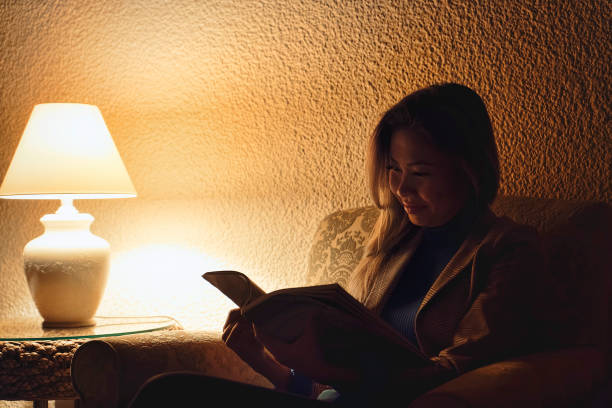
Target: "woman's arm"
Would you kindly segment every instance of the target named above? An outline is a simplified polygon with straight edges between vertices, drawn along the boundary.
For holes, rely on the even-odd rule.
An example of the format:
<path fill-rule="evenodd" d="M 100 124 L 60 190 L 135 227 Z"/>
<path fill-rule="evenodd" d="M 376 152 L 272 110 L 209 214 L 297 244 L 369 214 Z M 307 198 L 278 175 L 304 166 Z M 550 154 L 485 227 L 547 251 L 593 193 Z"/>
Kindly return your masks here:
<path fill-rule="evenodd" d="M 317 321 L 322 316 L 312 316 L 305 326 L 305 330 L 299 338 L 292 343 L 286 343 L 263 331 L 258 331 L 255 326 L 255 334 L 257 338 L 271 352 L 276 360 L 281 364 L 289 365 L 299 373 L 323 384 L 353 383 L 359 380 L 361 374 L 356 371 L 329 364 L 322 354 L 320 344 L 321 336 L 319 332 L 320 325 Z"/>
<path fill-rule="evenodd" d="M 316 398 L 321 391 L 330 387 L 321 383 L 314 382 L 312 378 L 334 379 L 347 377 L 345 371 L 329 365 L 321 358 L 318 343 L 318 337 L 312 324 L 307 325 L 304 335 L 294 343 L 288 344 L 279 341 L 263 332 L 257 332 L 255 327 L 241 315 L 239 309 L 234 309 L 230 313 L 224 327 L 222 339 L 240 358 L 265 377 L 280 391 L 288 392 Z M 294 370 L 278 360 L 296 362 Z M 270 347 L 274 354 L 266 347 L 264 343 Z"/>
<path fill-rule="evenodd" d="M 535 231 L 527 228 L 516 228 L 490 244 L 483 247 L 475 257 L 473 268 L 473 279 L 480 279 L 479 290 L 457 327 L 453 336 L 452 344 L 440 351 L 436 360 L 441 366 L 454 368 L 458 374 L 472 369 L 525 351 L 542 338 L 537 316 L 542 314 L 543 308 L 549 308 L 551 304 L 545 285 L 547 271 L 539 239 Z"/>
<path fill-rule="evenodd" d="M 279 390 L 285 391 L 289 389 L 292 378 L 290 369 L 277 361 L 274 357 L 255 336 L 253 325 L 242 316 L 239 309 L 233 309 L 229 314 L 223 329 L 222 339 L 228 347 L 232 349 L 240 358 L 248 364 L 256 371 L 265 377 Z"/>

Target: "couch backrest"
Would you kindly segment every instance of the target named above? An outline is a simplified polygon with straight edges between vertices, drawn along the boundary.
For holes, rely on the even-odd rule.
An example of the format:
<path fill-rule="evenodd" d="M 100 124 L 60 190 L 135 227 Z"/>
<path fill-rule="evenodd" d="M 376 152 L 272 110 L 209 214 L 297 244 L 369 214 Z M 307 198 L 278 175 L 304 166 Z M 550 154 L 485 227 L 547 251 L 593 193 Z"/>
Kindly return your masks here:
<path fill-rule="evenodd" d="M 556 334 L 568 344 L 597 344 L 606 351 L 612 368 L 612 208 L 605 203 L 499 196 L 491 207 L 497 215 L 504 215 L 519 223 L 534 226 L 541 234 L 547 251 L 552 279 L 550 289 L 559 301 L 556 326 L 560 332 Z M 363 207 L 334 212 L 322 220 L 315 234 L 309 257 L 307 284 L 314 284 L 336 282 L 346 284 L 348 277 L 363 255 L 364 246 L 376 220 L 379 211 L 374 207 Z"/>
<path fill-rule="evenodd" d="M 349 276 L 363 256 L 366 242 L 369 235 L 372 230 L 378 215 L 378 211 L 374 206 L 337 211 L 328 215 L 321 221 L 315 234 L 310 251 L 307 275 L 307 284 L 317 284 L 338 282 L 345 285 Z"/>

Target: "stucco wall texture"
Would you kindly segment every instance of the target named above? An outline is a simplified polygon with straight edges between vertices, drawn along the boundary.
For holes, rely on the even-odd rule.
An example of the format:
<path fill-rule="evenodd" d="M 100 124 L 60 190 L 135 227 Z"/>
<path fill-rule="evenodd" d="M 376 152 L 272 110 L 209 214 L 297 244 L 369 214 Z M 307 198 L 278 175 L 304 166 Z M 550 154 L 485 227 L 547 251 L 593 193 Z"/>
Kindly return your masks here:
<path fill-rule="evenodd" d="M 76 207 L 97 217 L 91 230 L 110 242 L 113 252 L 110 282 L 98 314 L 107 315 L 169 314 L 183 320 L 187 327 L 219 329 L 231 304 L 199 277 L 206 269 L 229 268 L 245 271 L 267 290 L 303 283 L 310 241 L 321 218 L 334 210 L 369 204 L 364 174 L 365 142 L 383 111 L 410 91 L 435 82 L 454 81 L 473 87 L 486 101 L 495 127 L 503 169 L 502 193 L 514 195 L 612 201 L 610 185 L 610 1 L 578 1 L 306 1 L 68 0 L 64 1 L 2 1 L 0 8 L 0 175 L 4 176 L 34 104 L 46 102 L 77 102 L 99 106 L 139 194 L 133 199 L 77 201 Z M 23 245 L 43 231 L 38 218 L 55 210 L 60 202 L 0 200 L 0 317 L 36 314 L 20 264 Z"/>

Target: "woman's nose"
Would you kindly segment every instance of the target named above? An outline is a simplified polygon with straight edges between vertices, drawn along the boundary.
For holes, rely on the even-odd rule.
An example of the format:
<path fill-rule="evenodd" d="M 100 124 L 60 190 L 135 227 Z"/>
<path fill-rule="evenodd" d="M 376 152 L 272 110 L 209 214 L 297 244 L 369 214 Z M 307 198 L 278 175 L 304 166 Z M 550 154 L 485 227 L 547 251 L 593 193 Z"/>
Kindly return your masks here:
<path fill-rule="evenodd" d="M 397 195 L 404 197 L 408 195 L 409 195 L 415 191 L 415 188 L 412 182 L 409 177 L 402 177 L 397 187 Z"/>

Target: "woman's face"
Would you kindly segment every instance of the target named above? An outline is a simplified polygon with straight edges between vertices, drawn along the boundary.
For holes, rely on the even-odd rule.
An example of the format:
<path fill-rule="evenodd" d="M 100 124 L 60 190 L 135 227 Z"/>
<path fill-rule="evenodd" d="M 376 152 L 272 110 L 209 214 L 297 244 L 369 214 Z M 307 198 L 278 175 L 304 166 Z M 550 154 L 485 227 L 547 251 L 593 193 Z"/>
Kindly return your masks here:
<path fill-rule="evenodd" d="M 467 194 L 467 182 L 463 172 L 448 155 L 438 150 L 428 142 L 422 133 L 410 130 L 399 130 L 392 135 L 390 143 L 390 161 L 388 169 L 388 179 L 390 190 L 402 205 L 412 224 L 424 227 L 434 227 L 443 225 L 449 221 L 458 213 L 465 203 Z"/>

